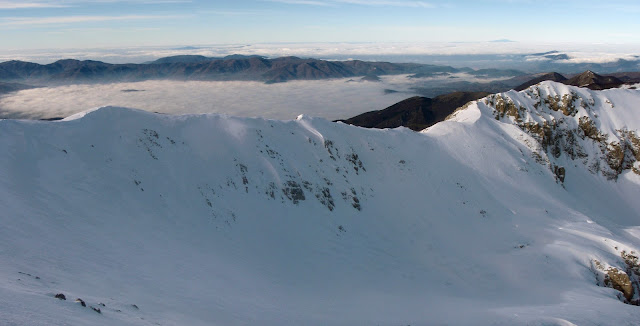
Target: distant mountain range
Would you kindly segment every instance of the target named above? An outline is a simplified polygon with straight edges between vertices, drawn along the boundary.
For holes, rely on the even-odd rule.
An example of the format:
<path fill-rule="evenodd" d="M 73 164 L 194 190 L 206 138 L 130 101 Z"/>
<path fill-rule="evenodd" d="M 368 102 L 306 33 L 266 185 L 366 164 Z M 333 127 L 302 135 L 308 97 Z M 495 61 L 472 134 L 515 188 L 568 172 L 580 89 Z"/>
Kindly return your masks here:
<path fill-rule="evenodd" d="M 448 66 L 408 63 L 370 62 L 357 60 L 335 61 L 289 57 L 270 59 L 258 56 L 249 56 L 235 55 L 219 58 L 189 55 L 182 55 L 163 58 L 144 64 L 111 64 L 98 61 L 65 59 L 44 65 L 20 61 L 9 61 L 0 63 L 0 81 L 9 82 L 17 82 L 38 85 L 105 82 L 126 82 L 159 79 L 184 80 L 247 80 L 262 81 L 267 83 L 284 82 L 291 80 L 309 80 L 402 74 L 412 74 L 416 76 L 460 72 L 464 72 L 481 77 L 491 78 L 514 76 L 526 73 L 514 70 L 457 68 Z"/>

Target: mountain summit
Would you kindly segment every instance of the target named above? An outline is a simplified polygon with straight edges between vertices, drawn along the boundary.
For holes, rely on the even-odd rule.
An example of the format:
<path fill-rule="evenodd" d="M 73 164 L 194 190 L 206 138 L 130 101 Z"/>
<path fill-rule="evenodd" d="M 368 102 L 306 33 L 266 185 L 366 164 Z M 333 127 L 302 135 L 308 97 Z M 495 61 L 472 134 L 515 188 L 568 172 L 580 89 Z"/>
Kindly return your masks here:
<path fill-rule="evenodd" d="M 521 91 L 526 89 L 534 85 L 544 81 L 548 81 L 563 82 L 567 80 L 567 78 L 560 74 L 556 72 L 551 72 L 549 73 L 544 73 L 514 88 L 514 90 L 519 91 Z"/>

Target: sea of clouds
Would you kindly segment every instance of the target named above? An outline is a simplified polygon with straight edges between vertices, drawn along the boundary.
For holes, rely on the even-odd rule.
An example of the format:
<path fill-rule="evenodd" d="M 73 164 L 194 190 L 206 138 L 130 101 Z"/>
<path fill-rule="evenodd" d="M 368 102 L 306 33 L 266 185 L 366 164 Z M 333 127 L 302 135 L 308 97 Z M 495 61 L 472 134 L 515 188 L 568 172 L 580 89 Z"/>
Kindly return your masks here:
<path fill-rule="evenodd" d="M 301 114 L 334 120 L 348 118 L 364 112 L 383 109 L 406 98 L 416 95 L 411 89 L 415 82 L 403 75 L 397 76 L 383 76 L 381 82 L 360 82 L 359 78 L 310 81 L 290 81 L 285 83 L 267 84 L 260 82 L 236 81 L 153 81 L 88 85 L 73 85 L 37 88 L 6 94 L 0 98 L 0 118 L 46 119 L 67 116 L 90 109 L 105 106 L 118 106 L 141 109 L 154 112 L 173 114 L 214 113 L 246 117 L 260 117 L 285 120 L 292 119 Z"/>

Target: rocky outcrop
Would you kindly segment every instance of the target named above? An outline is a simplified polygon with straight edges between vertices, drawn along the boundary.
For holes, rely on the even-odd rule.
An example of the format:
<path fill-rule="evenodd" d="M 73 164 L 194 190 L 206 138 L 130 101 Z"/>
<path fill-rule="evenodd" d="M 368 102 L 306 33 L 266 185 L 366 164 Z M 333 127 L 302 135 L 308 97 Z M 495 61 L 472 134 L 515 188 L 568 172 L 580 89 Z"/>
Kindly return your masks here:
<path fill-rule="evenodd" d="M 565 179 L 565 171 L 554 162 L 563 155 L 571 160 L 581 162 L 593 173 L 599 173 L 611 180 L 616 180 L 621 173 L 630 170 L 640 175 L 640 170 L 635 163 L 640 161 L 640 136 L 636 130 L 618 129 L 611 132 L 605 132 L 600 129 L 599 115 L 594 109 L 596 105 L 613 108 L 614 104 L 607 99 L 600 103 L 591 95 L 568 89 L 558 92 L 548 84 L 533 86 L 520 93 L 505 93 L 490 95 L 480 101 L 490 109 L 496 120 L 508 121 L 514 124 L 535 139 L 537 143 L 530 146 L 537 154 L 537 161 L 546 164 L 556 175 L 559 182 Z"/>
<path fill-rule="evenodd" d="M 628 252 L 624 250 L 620 252 L 621 261 L 616 263 L 624 267 L 615 267 L 598 260 L 592 260 L 592 269 L 595 273 L 598 285 L 615 289 L 620 292 L 619 299 L 625 303 L 638 306 L 640 303 L 640 266 L 638 261 L 638 257 L 634 251 Z"/>

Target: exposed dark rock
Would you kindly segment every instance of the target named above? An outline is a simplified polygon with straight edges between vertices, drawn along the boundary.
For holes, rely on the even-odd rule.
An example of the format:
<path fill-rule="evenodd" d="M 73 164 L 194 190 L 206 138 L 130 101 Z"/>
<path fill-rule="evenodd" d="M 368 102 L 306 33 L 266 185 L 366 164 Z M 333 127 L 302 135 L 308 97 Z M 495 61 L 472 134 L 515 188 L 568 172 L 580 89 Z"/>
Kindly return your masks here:
<path fill-rule="evenodd" d="M 345 191 L 341 192 L 342 197 L 344 201 L 349 202 L 351 203 L 352 207 L 359 211 L 361 211 L 362 207 L 359 198 L 357 197 L 357 193 L 355 189 L 351 187 L 350 192 Z"/>
<path fill-rule="evenodd" d="M 459 107 L 469 102 L 483 97 L 488 95 L 488 93 L 480 92 L 456 92 L 438 96 L 433 99 L 424 97 L 414 97 L 404 100 L 389 107 L 383 110 L 369 112 L 341 121 L 350 124 L 368 128 L 393 128 L 404 126 L 416 131 L 424 129 L 431 126 L 436 123 L 442 121 Z"/>
<path fill-rule="evenodd" d="M 565 168 L 561 166 L 554 166 L 553 169 L 553 171 L 557 181 L 558 182 L 562 184 L 565 180 L 566 172 Z"/>
<path fill-rule="evenodd" d="M 55 298 L 62 300 L 66 300 L 66 296 L 62 293 L 59 293 L 55 295 Z"/>
<path fill-rule="evenodd" d="M 325 206 L 331 211 L 335 208 L 335 204 L 329 188 L 325 187 L 318 187 L 318 188 L 315 194 L 316 198 Z"/>
<path fill-rule="evenodd" d="M 304 201 L 306 198 L 304 194 L 304 192 L 302 188 L 297 182 L 290 180 L 284 183 L 282 190 L 285 196 L 295 204 L 299 204 L 299 201 Z"/>
<path fill-rule="evenodd" d="M 80 303 L 83 307 L 86 307 L 86 305 L 85 301 L 79 298 L 78 297 L 75 301 Z"/>
<path fill-rule="evenodd" d="M 96 312 L 100 314 L 101 314 L 101 309 L 99 308 L 95 308 L 97 307 L 90 306 L 91 309 Z"/>

